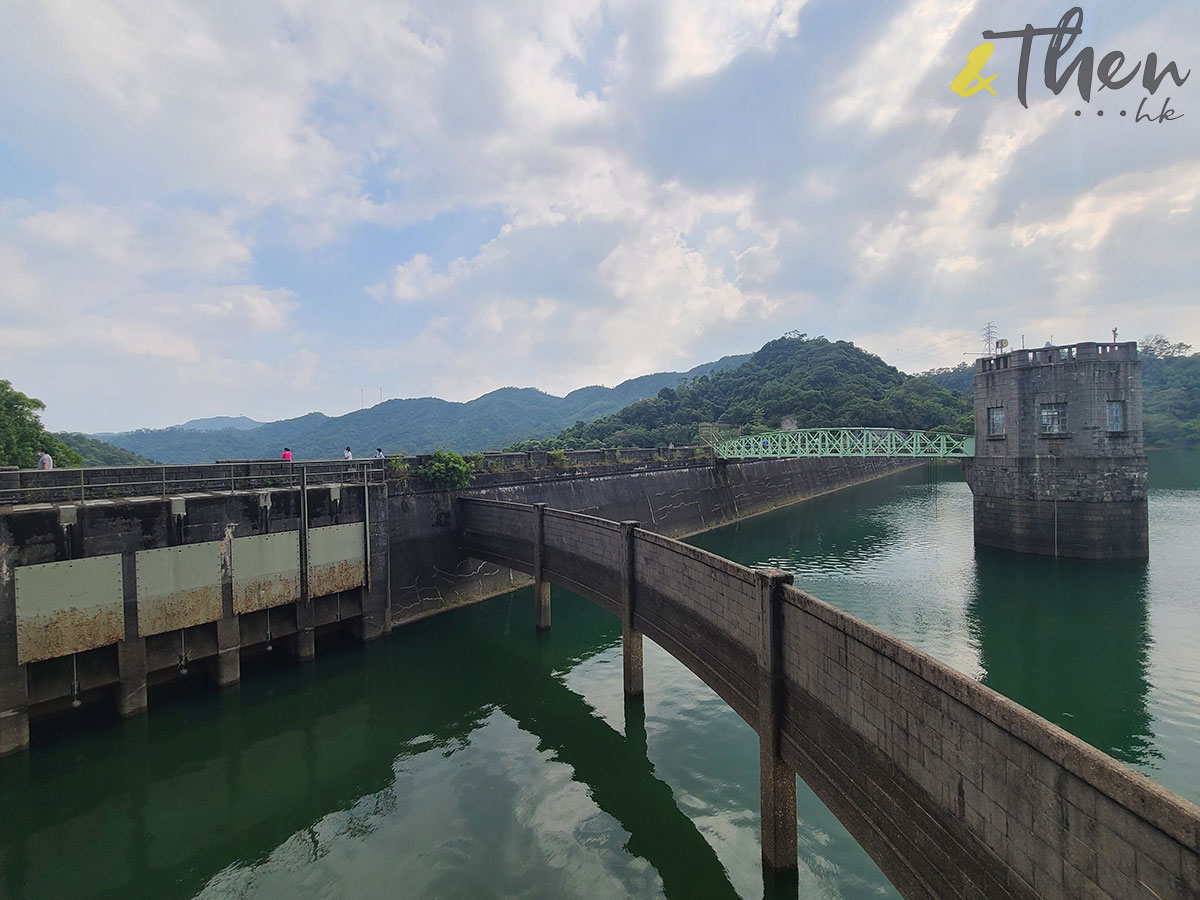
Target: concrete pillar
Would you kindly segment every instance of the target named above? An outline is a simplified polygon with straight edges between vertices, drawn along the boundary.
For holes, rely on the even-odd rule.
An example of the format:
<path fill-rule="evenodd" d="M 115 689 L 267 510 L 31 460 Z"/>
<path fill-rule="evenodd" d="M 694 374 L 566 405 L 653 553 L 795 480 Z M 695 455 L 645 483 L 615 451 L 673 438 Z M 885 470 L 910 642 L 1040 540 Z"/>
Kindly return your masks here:
<path fill-rule="evenodd" d="M 760 605 L 758 663 L 758 732 L 760 740 L 760 804 L 763 869 L 775 873 L 787 873 L 797 870 L 796 773 L 780 757 L 782 658 L 782 626 L 780 605 L 783 585 L 793 583 L 793 576 L 778 569 L 758 569 Z"/>
<path fill-rule="evenodd" d="M 25 666 L 0 666 L 0 756 L 28 748 L 29 742 L 28 689 Z M 15 658 L 15 641 L 13 655 Z"/>
<path fill-rule="evenodd" d="M 0 755 L 24 749 L 29 745 L 28 686 L 25 665 L 17 665 L 17 641 L 14 567 L 10 558 L 0 557 Z"/>
<path fill-rule="evenodd" d="M 217 654 L 210 667 L 210 674 L 216 684 L 223 687 L 240 681 L 240 625 L 238 615 L 233 611 L 232 533 L 230 532 L 222 547 L 221 563 L 222 567 L 222 618 L 217 621 Z"/>
<path fill-rule="evenodd" d="M 295 612 L 297 629 L 293 639 L 283 644 L 297 659 L 308 660 L 315 657 L 315 611 L 310 594 L 308 571 L 308 532 L 309 526 L 307 469 L 302 467 L 300 498 L 301 502 L 299 527 L 301 582 L 301 598 L 295 605 Z"/>
<path fill-rule="evenodd" d="M 310 599 L 306 598 L 295 604 L 297 630 L 292 640 L 285 642 L 285 646 L 298 660 L 309 660 L 315 658 L 315 608 Z"/>
<path fill-rule="evenodd" d="M 635 530 L 640 523 L 636 521 L 622 521 L 621 528 L 622 583 L 621 588 L 622 627 L 622 650 L 624 691 L 626 699 L 641 698 L 644 694 L 643 653 L 643 636 L 634 626 L 636 576 L 635 565 Z"/>
<path fill-rule="evenodd" d="M 125 633 L 124 640 L 117 644 L 119 681 L 115 688 L 115 699 L 118 712 L 123 716 L 129 716 L 144 712 L 147 707 L 147 670 L 145 642 L 138 632 L 136 560 L 134 551 L 124 551 L 122 555 L 122 571 Z"/>
<path fill-rule="evenodd" d="M 535 525 L 533 570 L 536 626 L 536 630 L 548 630 L 551 625 L 550 585 L 545 579 L 543 573 L 544 562 L 545 526 L 544 519 L 547 503 L 536 503 L 535 508 Z"/>
<path fill-rule="evenodd" d="M 237 615 L 223 617 L 217 621 L 217 642 L 218 652 L 211 670 L 212 678 L 218 686 L 224 687 L 240 681 L 240 627 Z"/>
<path fill-rule="evenodd" d="M 361 617 L 348 623 L 348 627 L 352 634 L 364 641 L 372 640 L 390 632 L 390 582 L 389 573 L 390 557 L 387 533 L 387 502 L 385 485 L 364 485 L 364 516 L 367 523 L 365 538 L 366 581 L 361 594 Z"/>

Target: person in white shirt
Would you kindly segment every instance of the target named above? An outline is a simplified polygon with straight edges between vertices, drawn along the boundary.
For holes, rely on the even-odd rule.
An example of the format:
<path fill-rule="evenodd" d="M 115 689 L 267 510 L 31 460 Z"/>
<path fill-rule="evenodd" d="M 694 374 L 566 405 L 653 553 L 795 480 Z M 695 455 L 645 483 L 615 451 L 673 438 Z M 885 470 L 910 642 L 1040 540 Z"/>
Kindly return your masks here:
<path fill-rule="evenodd" d="M 382 448 L 377 448 L 375 454 L 375 459 L 384 459 L 385 455 Z"/>
<path fill-rule="evenodd" d="M 53 458 L 43 447 L 39 452 L 37 468 L 40 470 L 49 470 L 53 469 Z"/>
<path fill-rule="evenodd" d="M 353 459 L 351 448 L 347 446 L 344 452 L 344 459 L 349 460 Z"/>

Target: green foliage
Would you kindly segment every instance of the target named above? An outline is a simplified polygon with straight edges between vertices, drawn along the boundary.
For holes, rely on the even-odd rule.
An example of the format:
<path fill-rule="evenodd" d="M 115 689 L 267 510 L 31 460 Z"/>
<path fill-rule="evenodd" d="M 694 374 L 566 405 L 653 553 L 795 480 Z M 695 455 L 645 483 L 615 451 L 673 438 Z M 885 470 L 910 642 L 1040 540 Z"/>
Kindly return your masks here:
<path fill-rule="evenodd" d="M 928 377 L 941 387 L 973 397 L 974 389 L 974 364 L 969 362 L 963 362 L 953 367 L 944 367 L 932 369 L 921 373 L 919 377 Z"/>
<path fill-rule="evenodd" d="M 568 462 L 566 452 L 562 449 L 557 448 L 549 451 L 548 455 L 548 459 L 551 465 L 557 468 L 561 468 L 566 466 Z"/>
<path fill-rule="evenodd" d="M 1140 344 L 1142 364 L 1144 433 L 1146 443 L 1151 446 L 1188 448 L 1200 446 L 1200 354 L 1188 354 L 1192 347 L 1182 343 L 1172 343 L 1160 334 L 1146 336 Z"/>
<path fill-rule="evenodd" d="M 120 466 L 153 465 L 153 461 L 142 457 L 131 452 L 80 433 L 61 432 L 54 435 L 66 446 L 80 455 L 83 466 Z"/>
<path fill-rule="evenodd" d="M 418 467 L 417 474 L 427 485 L 436 490 L 455 490 L 468 487 L 473 481 L 474 466 L 459 454 L 439 448 L 427 462 Z"/>
<path fill-rule="evenodd" d="M 486 470 L 486 465 L 483 453 L 466 453 L 463 458 L 472 467 L 472 471 L 477 472 L 482 472 Z"/>
<path fill-rule="evenodd" d="M 36 466 L 39 449 L 45 449 L 53 458 L 56 467 L 79 466 L 83 459 L 56 437 L 44 431 L 38 413 L 45 408 L 42 402 L 14 389 L 9 381 L 0 379 L 0 465 L 32 468 Z"/>
<path fill-rule="evenodd" d="M 699 442 L 700 423 L 715 423 L 731 435 L 779 430 L 783 417 L 794 417 L 799 428 L 859 426 L 954 430 L 973 434 L 971 400 L 937 385 L 932 379 L 908 376 L 848 342 L 797 335 L 771 341 L 737 368 L 707 373 L 634 403 L 617 413 L 588 423 L 578 422 L 546 442 L 524 442 L 518 449 L 683 446 Z"/>
<path fill-rule="evenodd" d="M 400 481 L 405 481 L 411 476 L 412 472 L 411 467 L 402 454 L 387 458 L 386 463 L 386 475 L 388 479 Z"/>

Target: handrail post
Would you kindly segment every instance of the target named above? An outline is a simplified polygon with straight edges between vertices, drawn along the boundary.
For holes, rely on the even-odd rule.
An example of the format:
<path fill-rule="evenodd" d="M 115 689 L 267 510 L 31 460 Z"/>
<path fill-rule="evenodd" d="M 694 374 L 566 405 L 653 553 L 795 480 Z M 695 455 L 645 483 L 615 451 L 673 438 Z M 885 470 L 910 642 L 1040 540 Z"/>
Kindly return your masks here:
<path fill-rule="evenodd" d="M 758 697 L 758 733 L 760 741 L 760 792 L 761 842 L 764 870 L 776 873 L 789 873 L 797 869 L 796 772 L 782 760 L 780 753 L 780 736 L 782 721 L 781 697 L 784 674 L 782 660 L 782 588 L 793 581 L 793 576 L 778 569 L 756 569 L 759 596 Z"/>
<path fill-rule="evenodd" d="M 533 562 L 535 613 L 537 630 L 548 630 L 551 625 L 551 611 L 550 586 L 544 577 L 545 531 L 545 512 L 548 504 L 543 502 L 534 504 L 535 512 L 535 526 L 533 546 Z"/>
<path fill-rule="evenodd" d="M 620 594 L 622 621 L 622 651 L 624 692 L 626 700 L 641 698 L 644 694 L 643 635 L 634 627 L 636 581 L 636 529 L 640 523 L 632 520 L 620 522 L 621 530 L 621 587 Z"/>

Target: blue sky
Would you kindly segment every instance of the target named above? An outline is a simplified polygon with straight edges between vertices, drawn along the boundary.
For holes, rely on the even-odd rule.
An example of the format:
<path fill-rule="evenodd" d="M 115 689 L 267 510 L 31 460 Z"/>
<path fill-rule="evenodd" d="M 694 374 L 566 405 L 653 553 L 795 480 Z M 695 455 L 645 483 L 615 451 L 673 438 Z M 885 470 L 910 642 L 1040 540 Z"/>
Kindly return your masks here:
<path fill-rule="evenodd" d="M 909 372 L 968 359 L 988 319 L 1012 342 L 1105 340 L 1116 325 L 1123 340 L 1157 331 L 1199 345 L 1200 74 L 1177 86 L 1169 78 L 1145 105 L 1157 114 L 1167 96 L 1182 119 L 1163 123 L 1134 122 L 1143 86 L 1098 91 L 1085 104 L 1073 84 L 1056 97 L 1041 82 L 1046 39 L 1034 42 L 1027 110 L 1016 101 L 1017 42 L 999 42 L 986 68 L 998 93 L 959 97 L 948 87 L 985 31 L 1055 25 L 1067 5 L 979 0 L 849 3 L 840 0 L 467 2 L 229 3 L 49 1 L 4 5 L 0 44 L 0 376 L 45 401 L 48 428 L 93 431 L 162 426 L 198 416 L 241 413 L 266 420 L 318 410 L 337 415 L 383 397 L 438 396 L 461 401 L 509 384 L 562 392 L 746 352 L 791 329 L 852 340 Z M 1186 72 L 1200 62 L 1200 10 L 1195 3 L 1104 3 L 1083 4 L 1083 33 L 1071 50 L 1124 51 L 1127 70 L 1152 52 Z"/>

